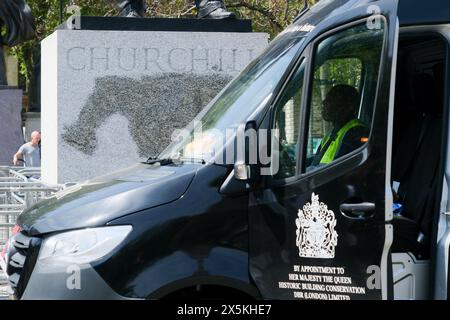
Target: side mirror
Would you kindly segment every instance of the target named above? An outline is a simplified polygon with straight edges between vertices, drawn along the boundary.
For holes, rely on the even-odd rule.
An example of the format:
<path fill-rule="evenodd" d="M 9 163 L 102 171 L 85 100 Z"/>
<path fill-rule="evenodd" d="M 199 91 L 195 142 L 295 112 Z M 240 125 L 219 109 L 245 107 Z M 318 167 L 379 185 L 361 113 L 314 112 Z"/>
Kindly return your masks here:
<path fill-rule="evenodd" d="M 253 121 L 251 121 L 246 123 L 240 124 L 237 129 L 236 138 L 236 158 L 234 166 L 234 176 L 236 180 L 243 181 L 247 181 L 253 178 L 251 173 L 252 157 L 251 151 L 257 151 L 257 146 L 256 123 Z M 256 158 L 252 161 L 256 163 Z"/>
<path fill-rule="evenodd" d="M 250 180 L 251 174 L 250 166 L 245 164 L 246 163 L 239 162 L 237 161 L 234 166 L 234 178 L 240 181 L 245 181 Z"/>

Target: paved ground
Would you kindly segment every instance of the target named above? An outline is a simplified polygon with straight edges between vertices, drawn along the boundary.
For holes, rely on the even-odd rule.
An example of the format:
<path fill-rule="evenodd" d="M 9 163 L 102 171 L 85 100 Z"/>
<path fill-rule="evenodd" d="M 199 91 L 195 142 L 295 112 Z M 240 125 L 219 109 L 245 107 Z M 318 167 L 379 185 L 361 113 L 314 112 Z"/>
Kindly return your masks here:
<path fill-rule="evenodd" d="M 5 284 L 6 280 L 6 278 L 1 269 L 0 267 L 0 300 L 7 299 L 8 299 L 8 291 L 9 287 Z"/>
<path fill-rule="evenodd" d="M 0 300 L 4 300 L 8 299 L 8 286 L 4 285 L 0 285 Z"/>

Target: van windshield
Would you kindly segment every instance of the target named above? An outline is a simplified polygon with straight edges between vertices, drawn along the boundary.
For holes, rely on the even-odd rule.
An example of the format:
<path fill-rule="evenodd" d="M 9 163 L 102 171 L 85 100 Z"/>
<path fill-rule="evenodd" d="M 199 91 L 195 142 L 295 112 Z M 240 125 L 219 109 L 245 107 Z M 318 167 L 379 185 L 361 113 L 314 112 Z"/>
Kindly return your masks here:
<path fill-rule="evenodd" d="M 303 41 L 303 35 L 299 31 L 298 36 L 292 33 L 285 34 L 274 39 L 266 50 L 246 67 L 216 98 L 212 100 L 186 128 L 177 132 L 172 138 L 172 143 L 157 158 L 180 158 L 201 159 L 209 162 L 225 144 L 226 140 L 233 135 L 238 125 L 248 120 L 254 114 L 266 105 L 272 96 L 277 85 L 286 70 L 298 51 Z"/>

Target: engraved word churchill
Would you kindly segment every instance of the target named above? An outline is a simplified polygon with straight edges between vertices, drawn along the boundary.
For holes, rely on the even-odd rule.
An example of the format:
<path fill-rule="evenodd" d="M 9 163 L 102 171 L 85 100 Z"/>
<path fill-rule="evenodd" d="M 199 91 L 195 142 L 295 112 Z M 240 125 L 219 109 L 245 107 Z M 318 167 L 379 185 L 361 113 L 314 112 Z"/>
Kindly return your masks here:
<path fill-rule="evenodd" d="M 167 49 L 151 47 L 140 48 L 132 47 L 86 47 L 77 46 L 66 49 L 66 64 L 73 71 L 98 71 L 102 72 L 111 70 L 134 71 L 142 70 L 156 72 L 191 72 L 195 73 L 202 72 L 236 72 L 242 69 L 242 63 L 253 60 L 255 54 L 253 49 L 240 49 L 186 48 L 178 47 Z"/>

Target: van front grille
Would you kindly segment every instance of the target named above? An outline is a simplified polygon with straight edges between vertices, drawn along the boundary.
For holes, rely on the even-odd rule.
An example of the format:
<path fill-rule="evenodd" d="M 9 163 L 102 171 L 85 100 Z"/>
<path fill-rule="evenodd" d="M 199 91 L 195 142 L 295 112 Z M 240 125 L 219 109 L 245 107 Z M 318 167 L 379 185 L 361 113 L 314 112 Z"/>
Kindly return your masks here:
<path fill-rule="evenodd" d="M 21 232 L 13 236 L 11 240 L 6 259 L 7 265 L 6 272 L 8 276 L 8 281 L 15 294 L 16 298 L 20 299 L 24 292 L 36 262 L 41 244 L 41 238 L 29 237 Z"/>

